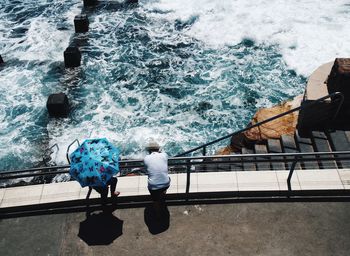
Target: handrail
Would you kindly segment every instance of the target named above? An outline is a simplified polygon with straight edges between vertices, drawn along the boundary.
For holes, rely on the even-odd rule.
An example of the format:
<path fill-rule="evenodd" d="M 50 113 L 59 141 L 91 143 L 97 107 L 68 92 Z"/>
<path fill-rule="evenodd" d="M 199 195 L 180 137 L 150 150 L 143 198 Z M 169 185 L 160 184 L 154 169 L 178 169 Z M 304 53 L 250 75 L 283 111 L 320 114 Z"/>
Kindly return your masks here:
<path fill-rule="evenodd" d="M 48 152 L 49 150 L 49 156 L 48 154 L 49 158 L 54 151 L 51 150 L 55 147 L 57 148 L 57 151 L 59 151 L 59 147 L 57 143 L 55 143 L 55 144 L 50 147 L 49 146 Z M 45 165 L 46 167 L 47 165 L 47 164 L 45 156 L 43 156 L 43 161 Z"/>
<path fill-rule="evenodd" d="M 287 183 L 288 191 L 290 192 L 292 191 L 291 182 L 292 176 L 294 172 L 297 162 L 298 164 L 299 158 L 297 157 L 296 156 L 293 162 L 289 171 L 289 173 L 287 179 Z"/>
<path fill-rule="evenodd" d="M 245 161 L 241 158 L 248 158 L 250 163 L 273 162 L 285 162 L 283 163 L 294 161 L 297 159 L 304 162 L 313 161 L 317 161 L 319 162 L 331 160 L 350 160 L 350 151 L 339 151 L 335 152 L 323 152 L 301 153 L 281 153 L 259 154 L 226 155 L 189 157 L 175 158 L 169 158 L 169 167 L 199 165 L 214 165 L 228 163 L 241 163 Z M 3 172 L 0 173 L 0 180 L 14 179 L 19 178 L 61 174 L 69 173 L 69 170 L 57 171 L 57 170 L 70 168 L 70 165 L 63 165 L 61 166 L 56 166 L 39 168 L 35 168 L 15 171 Z M 138 168 L 144 168 L 143 160 L 122 160 L 120 163 L 120 169 L 127 168 L 125 169 Z M 217 160 L 215 161 L 194 161 L 192 160 Z M 289 158 L 289 159 L 282 158 L 280 156 L 289 157 L 294 157 L 294 159 Z M 56 170 L 56 171 L 40 172 L 46 170 Z M 330 157 L 316 158 L 320 156 L 328 156 Z M 135 165 L 126 165 L 130 163 L 135 163 Z M 274 157 L 279 157 L 281 158 L 272 158 Z M 310 158 L 304 158 L 308 156 Z"/>
<path fill-rule="evenodd" d="M 274 159 L 265 160 L 263 159 L 250 159 L 248 158 L 254 157 L 258 158 L 283 157 L 294 157 L 313 156 L 336 155 L 343 155 L 350 154 L 350 151 L 336 151 L 332 152 L 319 152 L 297 153 L 299 152 L 293 153 L 276 153 L 254 154 L 242 154 L 226 155 L 204 156 L 182 157 L 176 157 L 168 158 L 169 161 L 175 161 L 198 160 L 209 160 L 226 159 L 238 158 L 240 162 L 242 158 L 247 158 L 249 159 L 250 162 L 261 162 L 268 161 L 273 162 L 276 160 L 280 161 L 282 160 Z M 22 173 L 28 172 L 43 171 L 53 169 L 63 169 L 70 168 L 70 165 L 59 165 L 57 166 L 32 168 L 19 170 L 0 172 L 0 175 Z M 143 167 L 143 165 L 126 165 L 132 163 L 141 163 L 144 161 L 141 159 L 137 160 L 123 160 L 119 161 L 120 167 L 123 168 L 132 168 Z M 228 162 L 233 162 L 236 160 L 232 160 Z M 178 163 L 182 165 L 184 163 Z M 312 158 L 311 160 L 316 160 Z M 210 162 L 205 162 L 208 164 Z M 126 166 L 122 166 L 125 164 Z M 307 158 L 304 159 L 307 160 Z"/>
<path fill-rule="evenodd" d="M 333 98 L 340 97 L 340 104 L 339 104 L 335 113 L 333 117 L 333 121 L 336 118 L 344 101 L 344 97 L 342 93 L 338 92 L 334 92 L 334 93 L 328 95 L 311 102 L 309 101 L 305 102 L 298 107 L 295 108 L 267 119 L 245 128 L 235 132 L 229 134 L 212 141 L 201 145 L 190 150 L 189 150 L 175 156 L 178 157 L 183 156 L 196 151 L 200 149 L 203 149 L 203 154 L 205 154 L 206 148 L 208 146 L 216 143 L 233 136 L 236 135 L 240 134 L 251 129 L 277 119 L 284 116 L 292 113 L 299 110 L 308 108 L 316 104 L 329 98 Z"/>
<path fill-rule="evenodd" d="M 78 143 L 78 146 L 80 146 L 80 143 L 78 139 L 76 139 L 68 145 L 66 153 L 66 157 L 69 164 L 71 163 L 69 158 L 69 154 L 68 156 L 69 153 L 69 150 L 72 145 L 76 142 Z"/>
<path fill-rule="evenodd" d="M 182 157 L 171 157 L 167 159 L 171 162 L 174 161 L 180 161 L 203 160 L 215 160 L 220 159 L 223 163 L 222 159 L 231 159 L 229 162 L 233 162 L 238 161 L 242 162 L 242 158 L 248 158 L 251 163 L 252 162 L 275 162 L 285 162 L 289 160 L 283 159 L 259 159 L 257 158 L 286 157 L 292 157 L 315 156 L 338 155 L 343 155 L 350 154 L 350 151 L 335 151 L 333 152 L 318 152 L 298 153 L 300 152 L 292 153 L 276 153 L 254 154 L 242 154 L 226 155 L 204 156 Z M 55 169 L 66 169 L 70 168 L 70 165 L 59 165 L 57 166 L 45 167 L 41 167 L 25 169 L 10 171 L 0 172 L 0 176 L 4 175 L 22 173 L 40 171 L 50 170 Z M 123 160 L 119 161 L 120 167 L 123 168 L 135 168 L 142 167 L 145 165 L 127 165 L 133 163 L 140 164 L 138 163 L 143 163 L 143 159 L 138 160 Z M 173 164 L 174 166 L 179 165 L 184 165 L 184 163 L 180 163 L 176 164 Z M 301 159 L 304 160 L 308 161 L 308 158 Z M 232 160 L 233 157 L 239 160 Z M 253 157 L 258 159 L 249 159 Z M 315 160 L 313 157 L 309 160 Z M 206 164 L 210 164 L 210 162 L 205 162 Z M 337 158 L 338 161 L 342 159 Z M 325 160 L 323 159 L 316 159 L 319 160 Z M 202 163 L 201 161 L 197 163 Z"/>
<path fill-rule="evenodd" d="M 205 165 L 224 163 L 234 163 L 238 162 L 243 163 L 242 158 L 254 156 L 255 157 L 248 160 L 251 162 L 282 162 L 286 163 L 292 161 L 287 180 L 288 194 L 286 195 L 289 199 L 292 194 L 291 180 L 294 170 L 298 161 L 301 160 L 304 162 L 309 161 L 316 161 L 320 162 L 329 160 L 333 160 L 337 161 L 342 160 L 350 160 L 350 151 L 339 151 L 337 152 L 322 152 L 300 153 L 284 153 L 262 154 L 250 154 L 223 156 L 210 156 L 173 158 L 169 158 L 169 167 L 180 165 L 186 168 L 186 188 L 185 192 L 186 196 L 186 201 L 190 199 L 191 173 L 191 166 L 201 164 L 207 164 Z M 50 175 L 65 174 L 69 172 L 68 170 L 61 170 L 63 171 L 32 173 L 22 174 L 11 176 L 5 176 L 10 173 L 8 171 L 3 177 L 0 172 L 0 180 L 6 180 L 20 178 L 41 176 Z M 134 168 L 139 167 L 143 168 L 143 160 L 125 160 L 120 162 L 120 168 Z M 55 166 L 50 168 L 58 170 L 71 167 L 68 165 L 63 166 Z M 294 156 L 294 159 L 282 157 L 273 159 L 272 156 Z M 170 163 L 175 160 L 181 160 L 186 162 L 174 163 Z M 221 161 L 204 161 L 209 159 L 218 159 Z M 129 166 L 128 163 L 138 163 L 138 165 Z M 314 158 L 301 158 L 304 156 L 311 156 Z M 326 156 L 330 154 L 330 157 L 325 157 L 319 158 L 319 156 Z M 238 158 L 238 161 L 232 160 L 232 158 Z M 202 161 L 192 162 L 192 160 L 202 160 Z M 91 187 L 88 192 L 91 193 Z M 345 154 L 345 158 L 341 156 Z M 39 168 L 33 168 L 33 169 L 37 170 Z M 265 157 L 265 159 L 260 158 Z M 261 157 L 257 158 L 257 156 Z"/>

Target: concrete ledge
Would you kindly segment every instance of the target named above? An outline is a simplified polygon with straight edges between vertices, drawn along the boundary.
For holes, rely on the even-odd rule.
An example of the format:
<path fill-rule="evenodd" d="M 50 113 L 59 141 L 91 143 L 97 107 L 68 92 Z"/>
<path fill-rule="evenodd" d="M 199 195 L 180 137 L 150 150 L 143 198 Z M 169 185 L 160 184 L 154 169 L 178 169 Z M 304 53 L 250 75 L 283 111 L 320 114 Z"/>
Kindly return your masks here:
<path fill-rule="evenodd" d="M 60 183 L 44 184 L 44 186 L 40 200 L 40 203 L 54 202 L 58 201 L 71 200 L 75 200 L 80 197 L 81 186 L 76 182 L 75 183 L 69 182 L 63 182 L 65 183 Z"/>
<path fill-rule="evenodd" d="M 20 187 L 8 188 L 5 189 L 3 198 L 0 206 L 1 208 L 6 207 L 16 206 L 23 205 L 39 204 L 42 194 L 44 185 L 33 185 L 29 186 L 24 186 Z"/>
<path fill-rule="evenodd" d="M 238 191 L 264 191 L 266 190 L 279 191 L 279 185 L 276 173 L 275 171 L 244 172 L 241 171 L 237 173 Z"/>
<path fill-rule="evenodd" d="M 344 189 L 350 189 L 350 170 L 339 170 L 339 174 L 343 185 L 344 187 Z"/>
<path fill-rule="evenodd" d="M 296 171 L 298 175 L 300 185 L 302 190 L 318 190 L 323 189 L 325 190 L 330 189 L 328 190 L 337 189 L 344 189 L 344 187 L 342 183 L 341 178 L 339 175 L 338 170 L 334 169 L 332 170 L 323 170 L 316 173 L 312 171 L 302 171 L 298 170 Z"/>
<path fill-rule="evenodd" d="M 190 194 L 185 197 L 189 198 L 193 195 L 206 194 L 227 193 L 232 197 L 256 195 L 271 196 L 281 196 L 294 195 L 299 191 L 316 191 L 323 191 L 325 195 L 329 191 L 342 191 L 346 194 L 346 190 L 350 190 L 350 169 L 338 170 L 331 170 L 296 170 L 291 181 L 292 189 L 292 194 L 288 190 L 287 183 L 288 171 L 230 172 L 217 172 L 191 173 L 190 180 Z M 88 188 L 81 188 L 77 182 L 73 181 L 71 182 L 57 183 L 16 187 L 10 188 L 0 189 L 0 209 L 4 208 L 43 204 L 58 203 L 85 201 L 88 192 Z M 129 200 L 136 197 L 145 197 L 149 199 L 149 193 L 147 187 L 147 176 L 129 176 L 118 178 L 117 190 L 121 192 L 121 194 L 117 201 Z M 170 174 L 171 185 L 168 191 L 168 198 L 181 198 L 186 192 L 187 175 L 183 173 L 178 174 Z M 100 195 L 93 190 L 90 196 L 90 200 L 98 200 Z"/>
<path fill-rule="evenodd" d="M 306 99 L 309 100 L 316 100 L 329 94 L 328 91 L 326 82 L 329 74 L 333 65 L 334 61 L 333 62 L 329 62 L 325 64 L 324 64 L 314 71 L 310 76 L 307 83 L 306 90 Z M 330 102 L 330 99 L 325 100 Z"/>
<path fill-rule="evenodd" d="M 299 191 L 270 191 L 212 192 L 201 193 L 179 194 L 171 194 L 167 195 L 167 206 L 193 205 L 204 204 L 261 203 L 274 202 L 278 203 L 285 202 L 350 202 L 350 190 L 301 190 Z M 34 216 L 52 214 L 56 214 L 102 210 L 101 201 L 96 199 L 67 201 L 10 207 L 4 208 L 0 208 L 0 219 L 17 217 Z M 121 197 L 116 200 L 109 199 L 106 206 L 111 209 L 121 209 L 145 207 L 152 204 L 150 196 L 126 196 Z"/>
<path fill-rule="evenodd" d="M 205 192 L 212 191 L 210 192 L 232 191 L 238 191 L 237 174 L 236 172 L 211 172 L 209 173 L 198 173 L 197 178 L 197 192 Z"/>

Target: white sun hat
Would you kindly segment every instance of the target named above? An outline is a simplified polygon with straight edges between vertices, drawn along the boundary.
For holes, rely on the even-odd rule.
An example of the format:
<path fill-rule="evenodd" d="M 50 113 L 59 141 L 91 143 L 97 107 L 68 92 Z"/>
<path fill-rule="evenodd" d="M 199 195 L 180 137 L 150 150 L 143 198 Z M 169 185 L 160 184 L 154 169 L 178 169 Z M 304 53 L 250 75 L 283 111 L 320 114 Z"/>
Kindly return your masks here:
<path fill-rule="evenodd" d="M 157 152 L 160 148 L 160 145 L 156 142 L 154 141 L 152 141 L 148 143 L 146 147 L 146 150 L 157 150 Z"/>

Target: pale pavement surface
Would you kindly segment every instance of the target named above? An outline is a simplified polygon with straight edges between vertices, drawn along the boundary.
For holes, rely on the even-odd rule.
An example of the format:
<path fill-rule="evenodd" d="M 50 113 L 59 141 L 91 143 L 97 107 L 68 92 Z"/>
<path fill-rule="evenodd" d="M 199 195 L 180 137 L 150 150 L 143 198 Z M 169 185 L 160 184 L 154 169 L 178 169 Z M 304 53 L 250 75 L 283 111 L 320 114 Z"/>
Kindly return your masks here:
<path fill-rule="evenodd" d="M 254 191 L 287 191 L 287 183 L 288 171 L 260 171 L 258 172 L 217 172 L 195 173 L 191 173 L 191 181 L 190 192 L 195 192 Z M 71 182 L 56 183 L 0 189 L 0 208 L 56 202 L 70 201 L 87 198 L 88 188 L 81 188 L 78 182 L 73 181 Z M 293 190 L 346 190 L 350 189 L 350 169 L 333 170 L 295 170 L 291 184 Z M 147 182 L 147 176 L 131 176 L 118 178 L 117 190 L 121 192 L 120 197 L 140 195 L 148 195 Z M 186 174 L 171 174 L 171 185 L 167 194 L 185 193 L 186 187 Z M 90 198 L 98 198 L 99 194 L 93 190 Z"/>

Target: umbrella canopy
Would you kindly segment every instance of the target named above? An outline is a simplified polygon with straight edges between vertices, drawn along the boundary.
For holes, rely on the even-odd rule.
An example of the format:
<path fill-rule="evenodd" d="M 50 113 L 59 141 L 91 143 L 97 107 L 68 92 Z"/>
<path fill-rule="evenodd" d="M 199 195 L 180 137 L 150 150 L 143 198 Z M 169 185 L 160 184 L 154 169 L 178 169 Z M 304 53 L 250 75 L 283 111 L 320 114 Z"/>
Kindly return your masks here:
<path fill-rule="evenodd" d="M 70 175 L 80 183 L 82 187 L 89 186 L 106 186 L 106 183 L 110 180 L 112 176 L 119 172 L 119 167 L 118 163 L 119 155 L 119 149 L 114 146 L 105 138 L 99 139 L 93 139 L 85 140 L 82 145 L 75 150 L 70 156 L 71 162 Z"/>

